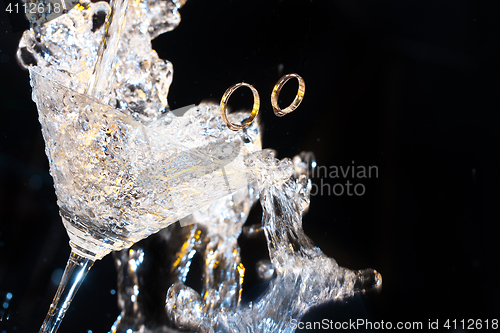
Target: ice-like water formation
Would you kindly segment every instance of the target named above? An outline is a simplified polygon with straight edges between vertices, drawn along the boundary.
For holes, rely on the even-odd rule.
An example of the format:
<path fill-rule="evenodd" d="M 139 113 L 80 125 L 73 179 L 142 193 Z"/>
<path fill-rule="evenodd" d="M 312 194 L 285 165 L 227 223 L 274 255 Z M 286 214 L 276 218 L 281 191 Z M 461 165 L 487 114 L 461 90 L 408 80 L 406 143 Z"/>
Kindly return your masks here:
<path fill-rule="evenodd" d="M 33 97 L 38 106 L 43 135 L 46 143 L 46 150 L 62 216 L 74 246 L 85 249 L 84 243 L 91 242 L 94 253 L 85 253 L 98 259 L 112 250 L 120 250 L 157 231 L 222 197 L 244 187 L 256 177 L 259 167 L 247 166 L 245 155 L 260 149 L 260 140 L 252 141 L 252 132 L 256 133 L 258 126 L 256 122 L 248 132 L 233 133 L 227 128 L 215 135 L 210 132 L 222 127 L 218 107 L 208 105 L 196 107 L 186 113 L 184 118 L 171 117 L 167 123 L 172 126 L 161 126 L 155 122 L 152 126 L 145 126 L 126 114 L 92 100 L 89 96 L 76 93 L 38 74 L 35 69 L 31 69 Z M 184 138 L 171 130 L 183 125 L 182 131 L 198 134 L 180 142 L 174 139 Z M 247 113 L 236 113 L 233 121 L 240 121 L 247 117 Z M 207 124 L 214 127 L 201 130 Z"/>
<path fill-rule="evenodd" d="M 101 258 L 112 250 L 121 250 L 164 228 L 159 234 L 116 254 L 119 285 L 119 305 L 122 311 L 111 332 L 173 332 L 178 329 L 206 332 L 291 332 L 290 319 L 300 319 L 311 307 L 381 285 L 381 275 L 373 270 L 352 271 L 342 267 L 322 253 L 302 231 L 302 217 L 309 208 L 311 184 L 309 177 L 315 163 L 313 153 L 303 153 L 293 159 L 277 160 L 272 150 L 263 150 L 258 122 L 241 132 L 231 132 L 221 118 L 219 105 L 204 104 L 193 107 L 179 117 L 168 111 L 167 96 L 173 73 L 170 62 L 160 59 L 151 47 L 151 39 L 174 28 L 180 21 L 178 10 L 185 1 L 165 0 L 130 1 L 114 57 L 106 54 L 97 68 L 98 51 L 105 34 L 104 22 L 111 9 L 107 3 L 82 0 L 66 14 L 24 33 L 18 54 L 21 63 L 30 68 L 33 99 L 37 104 L 48 156 L 62 218 L 70 236 L 73 249 L 82 256 L 93 259 Z M 258 299 L 249 303 L 241 300 L 245 269 L 241 261 L 238 237 L 251 237 L 261 233 L 266 236 L 270 260 L 259 262 L 255 268 L 261 281 L 269 281 L 269 287 Z M 201 286 L 196 290 L 187 285 L 188 274 L 196 257 L 202 261 Z M 244 226 L 251 209 L 258 200 L 264 210 L 261 225 Z M 229 114 L 231 122 L 242 122 L 249 114 L 241 112 Z M 94 77 L 101 69 L 109 74 Z M 96 93 L 90 95 L 85 93 L 89 87 Z"/>
<path fill-rule="evenodd" d="M 126 12 L 128 25 L 124 28 L 106 87 L 101 87 L 108 95 L 89 96 L 85 94 L 97 57 L 100 41 L 104 36 L 104 19 L 111 9 L 107 3 L 80 2 L 66 14 L 24 33 L 18 53 L 21 62 L 30 67 L 33 98 L 37 104 L 61 213 L 74 247 L 87 257 L 100 258 L 111 250 L 120 250 L 186 216 L 217 199 L 246 186 L 253 176 L 243 162 L 243 156 L 261 149 L 257 123 L 243 133 L 235 134 L 227 130 L 219 115 L 220 111 L 215 105 L 203 105 L 191 108 L 182 118 L 163 112 L 167 107 L 166 97 L 172 76 L 171 64 L 159 58 L 151 46 L 151 39 L 163 32 L 173 29 L 179 22 L 178 9 L 181 1 L 133 1 Z M 233 121 L 240 121 L 248 116 L 244 113 L 233 114 Z M 103 100 L 109 102 L 110 106 L 103 104 Z"/>
<path fill-rule="evenodd" d="M 116 56 L 112 59 L 107 58 L 103 60 L 109 67 L 108 73 L 100 73 L 106 82 L 100 83 L 95 95 L 101 102 L 129 113 L 135 118 L 143 122 L 153 119 L 168 110 L 167 96 L 173 73 L 172 65 L 169 61 L 160 59 L 151 46 L 151 40 L 160 34 L 175 28 L 180 22 L 179 9 L 185 1 L 175 0 L 161 1 L 149 0 L 147 1 L 131 1 L 126 19 L 127 24 L 119 39 Z M 24 33 L 19 46 L 18 57 L 24 66 L 36 65 L 41 74 L 79 93 L 85 93 L 89 86 L 98 56 L 99 46 L 105 34 L 105 20 L 111 9 L 107 2 L 92 3 L 87 0 L 82 0 L 66 14 L 55 18 L 41 26 L 36 26 Z"/>
<path fill-rule="evenodd" d="M 299 320 L 307 310 L 314 306 L 381 286 L 381 275 L 372 269 L 354 271 L 338 266 L 335 260 L 324 255 L 319 248 L 315 247 L 302 230 L 302 214 L 308 209 L 311 185 L 306 165 L 311 166 L 315 163 L 310 153 L 304 153 L 294 158 L 294 163 L 286 159 L 280 162 L 273 159 L 271 151 L 265 151 L 268 174 L 289 174 L 287 181 L 282 177 L 269 181 L 267 174 L 249 188 L 249 194 L 241 203 L 230 196 L 213 203 L 206 211 L 192 215 L 195 223 L 189 228 L 172 227 L 161 232 L 159 238 L 136 244 L 131 251 L 122 251 L 118 261 L 120 305 L 123 310 L 112 331 L 125 332 L 130 329 L 134 332 L 172 332 L 172 328 L 202 332 L 292 332 L 291 319 Z M 251 207 L 259 196 L 263 211 L 262 226 L 267 239 L 271 262 L 260 263 L 259 268 L 263 277 L 268 279 L 274 276 L 265 293 L 252 303 L 241 303 L 240 296 L 245 269 L 240 261 L 237 239 Z M 147 268 L 135 270 L 138 252 L 147 261 L 148 255 L 155 257 L 154 250 L 160 248 L 168 253 L 170 259 L 157 262 L 160 267 L 173 267 L 169 270 L 157 271 L 155 279 L 169 280 L 156 288 L 154 294 L 166 296 L 165 312 L 152 314 L 147 305 L 151 304 L 146 276 L 153 276 Z M 196 253 L 203 258 L 202 278 L 203 284 L 200 293 L 184 284 L 193 259 Z M 171 243 L 174 233 L 180 236 L 175 243 Z M 157 307 L 162 303 L 157 299 Z"/>

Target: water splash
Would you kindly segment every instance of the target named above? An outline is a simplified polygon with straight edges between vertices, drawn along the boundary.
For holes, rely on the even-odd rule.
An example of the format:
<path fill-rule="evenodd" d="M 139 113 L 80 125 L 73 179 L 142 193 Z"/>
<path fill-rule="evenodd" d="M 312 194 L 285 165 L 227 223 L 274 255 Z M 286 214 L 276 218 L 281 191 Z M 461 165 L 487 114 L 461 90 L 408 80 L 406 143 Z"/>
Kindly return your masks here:
<path fill-rule="evenodd" d="M 111 10 L 106 19 L 104 37 L 99 46 L 96 63 L 93 70 L 86 93 L 95 97 L 105 104 L 109 103 L 110 88 L 112 87 L 112 81 L 108 78 L 114 74 L 116 55 L 121 37 L 126 27 L 127 12 L 129 5 L 129 0 L 111 0 Z"/>
<path fill-rule="evenodd" d="M 171 62 L 159 58 L 156 52 L 152 49 L 151 40 L 160 34 L 175 28 L 180 22 L 179 8 L 186 2 L 181 0 L 156 1 L 150 0 L 126 2 L 129 8 L 118 8 L 117 19 L 113 31 L 107 31 L 113 36 L 105 38 L 105 18 L 111 14 L 111 6 L 105 2 L 92 3 L 88 0 L 81 0 L 66 14 L 55 18 L 41 26 L 25 31 L 19 45 L 17 55 L 20 63 L 25 67 L 36 66 L 41 75 L 81 94 L 85 93 L 90 85 L 90 92 L 105 104 L 115 107 L 133 116 L 136 120 L 146 123 L 168 111 L 167 97 L 173 74 L 173 68 Z M 127 26 L 121 26 L 120 21 L 127 22 Z M 107 42 L 101 47 L 102 40 Z"/>
<path fill-rule="evenodd" d="M 292 159 L 277 160 L 272 150 L 261 151 L 261 134 L 257 122 L 243 132 L 230 132 L 220 118 L 219 106 L 207 104 L 191 108 L 180 118 L 168 112 L 167 96 L 173 73 L 170 62 L 160 59 L 151 48 L 151 39 L 180 24 L 178 10 L 184 1 L 162 1 L 148 0 L 131 2 L 109 81 L 107 107 L 84 93 L 91 79 L 104 31 L 101 18 L 111 11 L 105 2 L 93 3 L 82 0 L 66 14 L 56 18 L 36 29 L 24 33 L 18 53 L 19 60 L 31 69 L 34 99 L 37 103 L 61 212 L 73 242 L 82 241 L 82 229 L 92 234 L 104 249 L 100 255 L 126 247 L 182 218 L 182 224 L 174 223 L 149 239 L 115 254 L 118 271 L 118 300 L 121 313 L 112 328 L 111 332 L 175 332 L 179 329 L 203 332 L 291 332 L 290 320 L 301 318 L 311 307 L 381 286 L 381 275 L 373 269 L 354 271 L 342 267 L 322 253 L 302 231 L 302 217 L 309 208 L 311 185 L 309 172 L 316 166 L 313 153 L 302 153 Z M 238 238 L 243 232 L 243 237 L 251 238 L 263 233 L 267 240 L 270 262 L 259 262 L 256 268 L 262 281 L 270 281 L 266 291 L 256 300 L 246 304 L 241 298 L 243 282 L 248 268 L 242 265 Z M 218 180 L 201 181 L 191 173 L 182 173 L 201 164 L 210 173 L 220 169 Z M 252 207 L 259 200 L 263 211 L 261 224 L 243 228 Z M 197 287 L 189 284 L 189 277 L 197 265 L 202 282 Z M 231 178 L 231 184 L 246 184 L 241 191 L 230 188 L 222 174 Z M 248 114 L 231 113 L 232 121 L 242 121 Z M 250 171 L 241 178 L 241 170 Z"/>
<path fill-rule="evenodd" d="M 169 274 L 165 274 L 172 283 L 166 292 L 165 310 L 162 325 L 148 325 L 148 313 L 141 313 L 134 318 L 141 318 L 141 324 L 126 325 L 121 322 L 116 327 L 116 332 L 125 332 L 128 328 L 135 332 L 165 332 L 173 328 L 202 332 L 292 332 L 291 319 L 299 320 L 312 307 L 368 290 L 380 288 L 382 281 L 381 275 L 373 269 L 354 271 L 339 266 L 334 259 L 326 257 L 302 231 L 302 216 L 309 207 L 311 184 L 308 174 L 315 162 L 311 153 L 303 153 L 292 160 L 287 159 L 279 161 L 272 157 L 272 151 L 264 151 L 262 158 L 252 162 L 266 164 L 259 182 L 249 187 L 249 195 L 239 204 L 234 204 L 234 197 L 227 197 L 211 205 L 209 209 L 193 215 L 196 224 L 191 227 L 189 237 L 184 230 L 185 239 Z M 241 287 L 245 272 L 240 260 L 237 239 L 249 212 L 249 208 L 256 200 L 259 195 L 263 211 L 262 225 L 267 241 L 271 262 L 261 262 L 258 269 L 264 279 L 273 278 L 265 292 L 255 302 L 241 303 Z M 184 277 L 189 271 L 193 256 L 193 250 L 204 259 L 202 279 L 203 287 L 199 292 L 186 285 Z M 119 276 L 131 274 L 131 270 L 119 268 Z M 182 228 L 161 231 L 170 236 Z M 148 244 L 144 242 L 133 246 L 139 248 Z M 278 174 L 290 176 L 269 179 Z M 157 290 L 156 294 L 162 294 L 166 291 Z M 123 308 L 122 319 L 128 308 Z M 119 290 L 124 290 L 124 286 L 119 286 Z M 133 281 L 136 277 L 127 279 Z"/>

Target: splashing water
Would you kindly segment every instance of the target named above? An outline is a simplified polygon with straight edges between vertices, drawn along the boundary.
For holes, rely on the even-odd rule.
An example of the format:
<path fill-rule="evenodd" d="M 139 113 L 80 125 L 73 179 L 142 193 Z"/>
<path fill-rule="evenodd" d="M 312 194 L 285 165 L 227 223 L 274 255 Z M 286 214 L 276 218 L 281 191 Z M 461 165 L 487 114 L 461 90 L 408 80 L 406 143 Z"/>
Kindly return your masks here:
<path fill-rule="evenodd" d="M 105 18 L 111 14 L 111 6 L 105 2 L 92 3 L 87 0 L 82 0 L 64 15 L 55 18 L 41 26 L 25 31 L 19 45 L 18 58 L 25 67 L 33 65 L 39 70 L 41 75 L 81 94 L 85 93 L 90 85 L 92 91 L 107 104 L 133 116 L 136 120 L 146 123 L 160 116 L 168 110 L 167 96 L 169 87 L 172 81 L 173 69 L 171 62 L 159 58 L 156 52 L 152 49 L 151 40 L 160 34 L 173 29 L 180 23 L 180 17 L 178 10 L 185 1 L 131 1 L 127 11 L 120 11 L 116 23 L 120 38 L 111 38 L 117 45 L 100 45 L 104 41 L 110 43 L 109 39 L 105 39 Z M 128 22 L 125 27 L 120 27 L 120 21 Z M 109 54 L 117 47 L 114 57 Z"/>
<path fill-rule="evenodd" d="M 127 12 L 129 4 L 129 0 L 111 0 L 111 10 L 106 21 L 104 37 L 100 44 L 94 69 L 89 81 L 89 85 L 86 91 L 86 93 L 97 98 L 105 104 L 109 104 L 109 95 L 111 82 L 109 78 L 113 73 L 115 66 L 114 60 L 115 60 L 121 36 L 126 26 Z"/>
<path fill-rule="evenodd" d="M 354 271 L 342 267 L 322 253 L 302 231 L 302 217 L 309 208 L 311 184 L 310 173 L 315 166 L 313 153 L 302 153 L 292 159 L 277 160 L 271 150 L 262 150 L 259 126 L 256 122 L 244 132 L 229 131 L 221 119 L 219 106 L 208 104 L 190 108 L 181 118 L 168 111 L 167 96 L 173 73 L 171 62 L 160 59 L 151 47 L 151 39 L 174 28 L 181 22 L 178 10 L 185 1 L 144 0 L 129 2 L 121 36 L 116 41 L 116 52 L 98 54 L 105 33 L 103 18 L 112 10 L 107 3 L 82 1 L 65 14 L 23 34 L 18 53 L 21 63 L 30 68 L 34 99 L 37 105 L 61 213 L 73 243 L 89 241 L 89 232 L 96 248 L 95 257 L 101 257 L 112 250 L 120 250 L 163 228 L 159 233 L 115 255 L 118 271 L 118 301 L 121 313 L 111 329 L 112 332 L 175 332 L 179 329 L 203 332 L 292 332 L 291 319 L 299 320 L 311 307 L 381 286 L 381 275 L 373 269 Z M 246 270 L 241 261 L 238 236 L 250 238 L 263 232 L 267 241 L 270 260 L 259 262 L 256 268 L 261 281 L 269 282 L 267 289 L 258 299 L 249 303 L 242 301 L 242 288 Z M 262 225 L 243 227 L 253 206 L 259 200 L 263 210 Z M 196 260 L 201 261 L 201 284 L 198 289 L 188 286 L 188 276 Z M 231 113 L 231 122 L 246 119 L 249 113 Z M 88 86 L 100 102 L 85 93 Z"/>
<path fill-rule="evenodd" d="M 280 161 L 274 159 L 272 151 L 264 151 L 264 158 L 255 162 L 267 165 L 260 180 L 248 189 L 248 196 L 241 202 L 235 199 L 236 195 L 224 198 L 213 204 L 206 210 L 193 214 L 194 224 L 189 228 L 171 227 L 159 233 L 159 238 L 136 244 L 133 249 L 154 258 L 154 251 L 160 247 L 170 254 L 170 258 L 155 262 L 161 267 L 172 267 L 170 272 L 150 271 L 146 268 L 134 270 L 136 258 L 129 252 L 121 251 L 118 262 L 120 300 L 130 300 L 133 292 L 139 292 L 139 299 L 134 303 L 120 302 L 122 313 L 114 326 L 113 332 L 125 332 L 128 328 L 135 332 L 172 332 L 171 327 L 200 332 L 292 332 L 291 319 L 299 320 L 312 307 L 359 292 L 381 287 L 382 279 L 379 273 L 371 269 L 354 271 L 338 266 L 335 260 L 324 255 L 319 248 L 315 247 L 302 230 L 302 215 L 309 207 L 311 184 L 306 165 L 312 166 L 314 162 L 312 153 L 304 153 L 294 158 L 293 163 L 287 159 Z M 241 288 L 245 270 L 240 259 L 240 251 L 237 240 L 250 209 L 258 196 L 263 209 L 262 227 L 267 240 L 270 256 L 270 263 L 261 263 L 263 276 L 274 276 L 265 292 L 255 302 L 241 303 Z M 151 294 L 149 277 L 169 282 L 154 290 L 156 295 L 166 295 L 165 310 L 153 315 L 148 309 L 152 304 L 148 298 L 140 298 L 141 293 Z M 199 292 L 186 285 L 186 278 L 195 255 L 199 255 L 203 260 L 202 276 L 203 286 Z M 158 309 L 164 300 L 159 298 L 155 304 Z M 275 177 L 281 174 L 289 177 Z M 132 316 L 131 309 L 136 309 Z M 177 241 L 172 243 L 174 236 Z"/>

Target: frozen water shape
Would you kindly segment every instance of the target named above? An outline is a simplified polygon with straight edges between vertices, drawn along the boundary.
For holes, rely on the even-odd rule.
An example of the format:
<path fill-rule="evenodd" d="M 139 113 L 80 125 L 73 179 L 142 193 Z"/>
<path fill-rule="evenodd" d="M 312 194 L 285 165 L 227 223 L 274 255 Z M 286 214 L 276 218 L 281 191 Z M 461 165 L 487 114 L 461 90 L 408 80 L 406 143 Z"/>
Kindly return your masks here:
<path fill-rule="evenodd" d="M 126 14 L 127 25 L 120 37 L 115 59 L 104 59 L 111 67 L 108 73 L 102 75 L 107 79 L 97 92 L 97 99 L 103 103 L 117 108 L 132 115 L 135 119 L 145 123 L 168 111 L 167 93 L 174 73 L 171 62 L 159 58 L 151 46 L 151 40 L 160 34 L 175 28 L 180 22 L 179 9 L 185 1 L 149 1 L 132 1 Z M 104 20 L 111 10 L 109 4 L 105 2 L 92 3 L 87 0 L 82 0 L 66 14 L 57 17 L 40 26 L 35 26 L 29 30 L 25 31 L 19 45 L 18 56 L 19 62 L 26 67 L 34 65 L 40 70 L 40 74 L 70 89 L 82 94 L 87 91 L 98 56 L 99 46 L 105 34 Z"/>
<path fill-rule="evenodd" d="M 66 14 L 24 33 L 18 53 L 19 61 L 30 69 L 33 98 L 37 104 L 48 156 L 62 218 L 76 254 L 98 260 L 111 251 L 124 249 L 165 227 L 159 235 L 161 242 L 154 244 L 142 243 L 117 254 L 120 316 L 112 327 L 113 332 L 173 332 L 179 329 L 203 332 L 291 332 L 290 320 L 301 318 L 311 307 L 381 286 L 381 275 L 373 269 L 354 271 L 342 267 L 315 247 L 302 230 L 302 216 L 309 208 L 311 184 L 309 177 L 315 163 L 313 153 L 302 153 L 292 159 L 277 160 L 271 150 L 262 150 L 258 122 L 238 134 L 228 130 L 221 118 L 218 105 L 205 104 L 182 110 L 182 118 L 168 110 L 167 96 L 173 73 L 172 63 L 159 58 L 151 46 L 151 39 L 180 24 L 179 10 L 185 1 L 136 1 L 129 3 L 125 25 L 115 58 L 107 59 L 112 64 L 106 84 L 94 98 L 84 93 L 89 85 L 104 31 L 103 19 L 110 11 L 109 4 L 82 0 Z M 270 262 L 260 262 L 257 268 L 262 280 L 271 282 L 261 298 L 249 303 L 242 302 L 241 297 L 245 268 L 241 262 L 238 238 L 242 232 L 248 236 L 263 232 L 267 240 Z M 140 269 L 150 256 L 144 249 L 167 243 L 168 251 L 158 268 L 163 287 L 155 290 L 148 289 Z M 185 284 L 195 254 L 203 259 L 203 282 L 200 293 Z M 263 210 L 262 224 L 258 226 L 243 227 L 251 208 L 259 200 Z M 160 305 L 153 309 L 147 307 L 143 297 L 160 297 Z M 247 118 L 248 113 L 229 114 L 233 123 Z"/>
<path fill-rule="evenodd" d="M 193 214 L 194 224 L 189 229 L 173 226 L 161 232 L 162 240 L 149 248 L 149 240 L 135 245 L 132 252 L 122 251 L 118 261 L 120 301 L 122 312 L 111 332 L 125 332 L 129 329 L 135 332 L 174 332 L 173 328 L 202 332 L 293 332 L 292 319 L 299 320 L 311 307 L 381 287 L 382 279 L 379 273 L 371 269 L 353 271 L 339 266 L 335 260 L 324 255 L 319 248 L 315 247 L 302 230 L 302 216 L 309 207 L 311 184 L 308 174 L 315 164 L 312 153 L 303 153 L 293 159 L 275 160 L 272 151 L 266 150 L 256 162 L 268 165 L 259 181 L 248 187 L 248 194 L 242 202 L 235 200 L 236 195 L 226 197 L 214 203 L 206 210 Z M 242 303 L 240 298 L 245 269 L 241 263 L 237 240 L 251 207 L 259 197 L 263 210 L 262 229 L 266 236 L 271 262 L 260 266 L 266 266 L 263 276 L 275 275 L 264 294 L 252 303 Z M 146 282 L 149 272 L 130 268 L 136 267 L 134 253 L 150 254 L 158 247 L 167 248 L 172 258 L 158 263 L 162 267 L 171 267 L 170 271 L 156 271 L 155 278 L 168 281 L 163 287 L 167 287 L 165 313 L 155 320 L 147 308 L 145 299 L 138 299 L 132 304 L 127 300 L 145 290 L 150 295 Z M 203 286 L 200 293 L 185 284 L 193 258 L 197 254 L 203 258 L 202 278 Z M 180 235 L 181 243 L 172 243 L 173 235 Z M 158 288 L 153 294 L 160 295 L 165 294 L 165 290 Z M 283 175 L 269 181 L 268 174 Z"/>
<path fill-rule="evenodd" d="M 112 250 L 121 250 L 218 199 L 247 186 L 259 170 L 246 167 L 243 156 L 260 148 L 260 140 L 252 141 L 252 132 L 256 133 L 258 124 L 245 133 L 233 134 L 227 129 L 212 135 L 213 128 L 202 129 L 207 123 L 222 129 L 222 121 L 218 119 L 218 107 L 205 105 L 193 108 L 187 113 L 192 116 L 178 118 L 173 116 L 167 121 L 166 116 L 160 122 L 145 126 L 123 112 L 99 103 L 87 95 L 79 94 L 44 77 L 31 68 L 33 98 L 37 104 L 48 158 L 62 218 L 70 236 L 72 246 L 84 256 L 94 259 L 100 259 Z M 246 113 L 237 113 L 234 117 L 240 121 L 246 117 Z M 226 154 L 229 150 L 237 154 Z"/>

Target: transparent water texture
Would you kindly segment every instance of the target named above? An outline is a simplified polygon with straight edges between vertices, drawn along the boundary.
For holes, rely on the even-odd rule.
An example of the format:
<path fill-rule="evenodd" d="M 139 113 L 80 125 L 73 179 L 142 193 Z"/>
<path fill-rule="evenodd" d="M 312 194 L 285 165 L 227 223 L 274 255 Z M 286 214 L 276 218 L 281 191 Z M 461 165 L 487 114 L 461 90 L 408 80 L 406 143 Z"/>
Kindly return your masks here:
<path fill-rule="evenodd" d="M 251 165 L 245 156 L 260 149 L 257 124 L 244 133 L 235 133 L 227 129 L 219 131 L 217 135 L 210 135 L 211 130 L 224 126 L 220 117 L 220 109 L 213 105 L 194 107 L 182 118 L 164 116 L 161 123 L 145 126 L 123 112 L 99 103 L 87 95 L 79 94 L 44 77 L 31 68 L 33 98 L 37 104 L 48 158 L 62 217 L 74 247 L 82 252 L 84 256 L 99 258 L 113 250 L 121 250 L 218 199 L 246 186 L 255 179 L 258 167 Z M 182 140 L 183 136 L 171 130 L 183 125 L 184 134 L 195 133 L 190 140 Z M 247 113 L 238 113 L 233 120 L 240 121 L 247 117 Z"/>
<path fill-rule="evenodd" d="M 113 65 L 102 96 L 92 97 L 85 94 L 96 63 L 99 45 L 104 35 L 102 18 L 110 12 L 109 4 L 82 1 L 67 13 L 24 33 L 18 53 L 19 60 L 30 69 L 33 98 L 37 106 L 61 214 L 73 247 L 80 254 L 93 259 L 101 258 L 112 250 L 121 250 L 164 228 L 161 232 L 147 240 L 115 254 L 118 270 L 120 315 L 110 331 L 119 332 L 174 332 L 178 329 L 202 332 L 291 332 L 290 319 L 299 319 L 313 306 L 381 286 L 381 275 L 374 270 L 352 271 L 342 267 L 315 247 L 302 230 L 302 216 L 308 211 L 311 185 L 309 175 L 315 164 L 312 153 L 303 153 L 293 159 L 277 160 L 271 150 L 262 151 L 259 125 L 255 123 L 245 131 L 235 133 L 227 129 L 221 118 L 218 105 L 204 104 L 192 108 L 179 118 L 168 112 L 167 96 L 173 73 L 171 62 L 160 59 L 151 47 L 151 39 L 177 26 L 180 21 L 178 10 L 184 1 L 147 1 L 131 1 L 115 59 L 108 59 Z M 242 232 L 248 238 L 264 232 L 268 246 L 270 261 L 261 261 L 256 268 L 261 281 L 270 281 L 267 289 L 261 297 L 250 303 L 241 302 L 241 292 L 246 270 L 241 261 L 238 238 Z M 199 292 L 185 285 L 195 255 L 202 258 L 202 284 Z M 251 208 L 259 200 L 263 211 L 262 225 L 243 227 Z M 245 119 L 249 113 L 230 113 L 233 123 Z"/>
<path fill-rule="evenodd" d="M 117 255 L 119 305 L 122 311 L 111 332 L 174 332 L 178 329 L 200 332 L 292 332 L 291 319 L 299 320 L 312 307 L 368 290 L 380 288 L 382 283 L 381 275 L 373 269 L 354 271 L 339 266 L 335 260 L 324 255 L 321 250 L 313 245 L 302 229 L 302 217 L 309 207 L 311 182 L 308 176 L 314 162 L 312 153 L 303 153 L 293 159 L 275 160 L 271 151 L 265 151 L 267 168 L 256 183 L 248 187 L 248 193 L 242 202 L 238 200 L 238 194 L 226 197 L 214 203 L 207 209 L 192 216 L 195 224 L 183 228 L 176 224 L 162 231 L 157 238 L 136 244 L 132 249 L 123 251 Z M 238 238 L 252 206 L 259 198 L 263 211 L 261 231 L 265 233 L 271 262 L 259 262 L 257 269 L 262 280 L 272 279 L 266 291 L 256 301 L 244 303 L 240 300 L 245 270 L 241 262 Z M 185 284 L 194 255 L 202 256 L 202 287 L 200 293 Z M 288 177 L 269 180 L 269 175 L 276 173 L 286 173 Z M 156 253 L 160 247 L 163 254 L 160 259 Z"/>
<path fill-rule="evenodd" d="M 98 57 L 99 49 L 104 53 L 103 47 L 99 48 L 105 34 L 105 20 L 112 10 L 107 2 L 92 3 L 87 0 L 82 0 L 64 15 L 55 18 L 40 26 L 36 25 L 30 30 L 25 31 L 19 45 L 18 58 L 25 67 L 35 65 L 41 74 L 79 93 L 85 93 L 90 86 L 94 96 L 101 102 L 119 109 L 131 115 L 137 120 L 144 122 L 155 119 L 168 110 L 167 94 L 174 74 L 172 64 L 167 60 L 160 59 L 151 46 L 151 40 L 160 34 L 175 28 L 180 22 L 179 9 L 186 1 L 159 1 L 151 0 L 130 2 L 124 21 L 128 25 L 109 32 L 114 35 L 105 41 L 119 43 L 110 48 L 117 51 L 111 56 L 108 51 L 100 61 L 103 66 L 97 66 L 98 77 L 93 75 Z M 116 34 L 120 35 L 118 40 L 114 38 Z"/>

